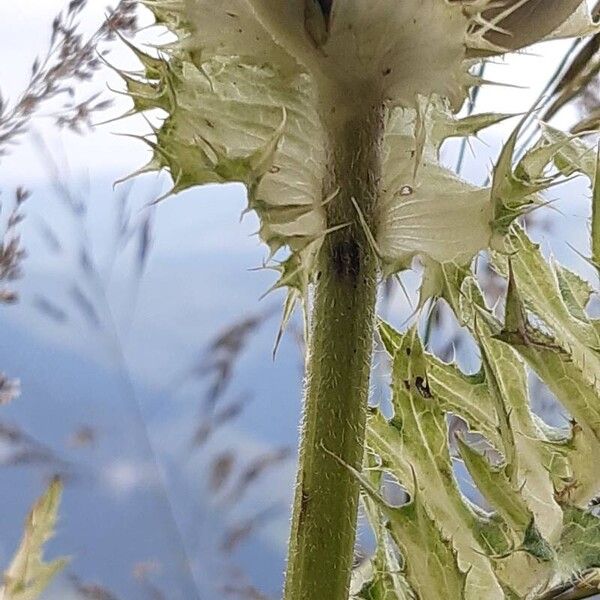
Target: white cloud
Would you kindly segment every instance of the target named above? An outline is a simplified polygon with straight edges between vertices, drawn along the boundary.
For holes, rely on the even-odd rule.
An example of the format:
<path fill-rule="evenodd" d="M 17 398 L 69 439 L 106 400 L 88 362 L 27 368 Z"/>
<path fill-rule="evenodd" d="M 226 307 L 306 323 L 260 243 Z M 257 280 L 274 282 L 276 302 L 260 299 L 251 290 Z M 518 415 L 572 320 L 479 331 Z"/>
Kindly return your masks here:
<path fill-rule="evenodd" d="M 146 489 L 159 486 L 160 482 L 156 466 L 151 462 L 117 459 L 105 465 L 102 471 L 102 480 L 109 491 L 118 497 L 125 497 L 141 489 Z"/>

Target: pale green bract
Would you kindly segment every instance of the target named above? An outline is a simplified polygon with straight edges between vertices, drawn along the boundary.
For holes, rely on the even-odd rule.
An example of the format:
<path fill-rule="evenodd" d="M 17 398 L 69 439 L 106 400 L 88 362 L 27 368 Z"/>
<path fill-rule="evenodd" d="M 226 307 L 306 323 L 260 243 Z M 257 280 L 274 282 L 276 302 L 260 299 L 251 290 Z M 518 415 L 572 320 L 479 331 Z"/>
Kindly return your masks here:
<path fill-rule="evenodd" d="M 500 53 L 550 35 L 581 2 L 547 1 L 526 32 L 498 35 L 504 20 L 514 19 L 528 2 L 512 0 L 501 12 L 488 0 L 458 1 L 337 0 L 326 19 L 315 0 L 144 0 L 159 22 L 177 35 L 177 41 L 161 49 L 157 58 L 136 50 L 145 70 L 137 74 L 124 74 L 136 112 L 159 108 L 168 114 L 161 127 L 148 140 L 154 157 L 144 170 L 168 169 L 174 181 L 173 193 L 210 182 L 242 182 L 248 190 L 248 209 L 257 211 L 261 236 L 274 255 L 281 247 L 292 251 L 288 259 L 275 265 L 282 275 L 276 286 L 288 286 L 287 318 L 297 297 L 305 298 L 314 273 L 315 256 L 328 230 L 343 223 L 326 223 L 324 207 L 332 198 L 324 192 L 335 116 L 331 106 L 343 114 L 346 102 L 359 101 L 363 90 L 377 89 L 387 105 L 382 191 L 374 234 L 385 274 L 409 267 L 414 255 L 434 263 L 451 261 L 467 265 L 478 251 L 495 243 L 510 222 L 529 208 L 548 181 L 512 182 L 510 158 L 496 168 L 504 189 L 476 188 L 438 165 L 438 151 L 444 140 L 453 136 L 468 136 L 504 118 L 489 114 L 456 122 L 452 110 L 460 107 L 468 89 L 479 81 L 469 73 L 475 56 Z M 570 35 L 589 27 L 589 17 L 580 10 L 559 35 Z M 357 90 L 358 101 L 346 98 L 348 88 Z"/>
<path fill-rule="evenodd" d="M 486 187 L 473 186 L 439 164 L 439 150 L 446 138 L 470 136 L 510 115 L 476 115 L 460 120 L 454 116 L 476 78 L 469 73 L 476 60 L 546 39 L 594 33 L 585 2 L 577 0 L 472 0 L 335 0 L 331 14 L 325 14 L 315 0 L 144 0 L 159 22 L 176 35 L 176 41 L 153 55 L 136 50 L 144 71 L 124 76 L 137 112 L 162 108 L 167 117 L 147 141 L 154 155 L 146 170 L 169 169 L 176 192 L 207 183 L 242 182 L 248 190 L 248 206 L 261 218 L 260 234 L 273 255 L 283 248 L 288 250 L 277 285 L 289 288 L 284 323 L 298 298 L 306 298 L 321 243 L 331 230 L 346 224 L 327 222 L 329 170 L 337 123 L 369 94 L 376 94 L 386 106 L 379 194 L 368 238 L 386 276 L 410 267 L 416 257 L 424 267 L 420 307 L 431 299 L 444 299 L 478 345 L 483 367 L 472 377 L 426 353 L 414 328 L 402 335 L 382 322 L 379 333 L 392 359 L 392 420 L 373 410 L 369 420 L 367 470 L 355 473 L 365 489 L 364 503 L 379 544 L 375 556 L 355 572 L 351 597 L 365 600 L 538 599 L 583 577 L 596 586 L 600 580 L 600 522 L 588 507 L 600 490 L 600 474 L 590 458 L 600 452 L 600 325 L 585 312 L 593 290 L 574 273 L 548 263 L 516 220 L 544 204 L 543 192 L 575 173 L 598 180 L 597 157 L 582 141 L 545 126 L 542 140 L 514 164 L 520 123 L 503 147 Z M 504 321 L 486 306 L 471 267 L 474 258 L 483 250 L 490 252 L 495 268 L 509 281 Z M 528 370 L 535 371 L 574 419 L 564 431 L 548 426 L 530 410 Z M 402 507 L 388 505 L 379 489 L 383 471 L 391 472 L 408 492 L 409 500 Z M 485 510 L 466 499 L 457 483 L 452 464 L 460 459 L 485 502 Z M 600 258 L 600 188 L 595 185 L 591 263 L 597 266 Z M 448 417 L 452 414 L 466 423 L 467 431 L 449 442 Z"/>

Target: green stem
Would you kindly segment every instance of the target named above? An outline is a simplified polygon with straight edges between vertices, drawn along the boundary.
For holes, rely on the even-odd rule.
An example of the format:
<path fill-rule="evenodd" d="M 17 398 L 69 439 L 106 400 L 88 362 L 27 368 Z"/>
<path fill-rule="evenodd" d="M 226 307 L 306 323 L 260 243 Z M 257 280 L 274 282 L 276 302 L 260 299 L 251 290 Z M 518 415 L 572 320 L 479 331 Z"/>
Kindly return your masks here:
<path fill-rule="evenodd" d="M 362 466 L 373 342 L 378 265 L 353 202 L 357 203 L 367 224 L 373 228 L 380 176 L 383 112 L 380 102 L 364 102 L 364 97 L 352 105 L 362 109 L 335 116 L 335 123 L 330 126 L 332 132 L 331 175 L 327 191 L 340 190 L 327 209 L 328 227 L 351 223 L 326 237 L 319 258 L 319 271 L 312 312 L 304 412 L 296 492 L 294 503 L 284 600 L 347 600 L 354 550 L 359 493 L 358 481 L 335 457 L 358 470 Z"/>

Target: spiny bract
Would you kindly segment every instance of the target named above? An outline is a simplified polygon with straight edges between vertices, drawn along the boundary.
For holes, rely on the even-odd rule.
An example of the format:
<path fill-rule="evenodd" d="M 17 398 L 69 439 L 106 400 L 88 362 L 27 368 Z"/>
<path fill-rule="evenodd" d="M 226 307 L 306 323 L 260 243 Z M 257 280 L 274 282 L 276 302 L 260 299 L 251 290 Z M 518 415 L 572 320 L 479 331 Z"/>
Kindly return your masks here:
<path fill-rule="evenodd" d="M 509 173 L 511 155 L 497 168 L 496 189 L 472 187 L 438 164 L 438 148 L 447 137 L 472 135 L 501 118 L 488 115 L 457 122 L 452 115 L 463 101 L 469 88 L 480 81 L 469 72 L 476 59 L 519 47 L 552 34 L 565 36 L 592 28 L 581 0 L 510 1 L 380 0 L 335 0 L 327 11 L 314 0 L 227 0 L 144 0 L 158 22 L 178 37 L 155 56 L 135 50 L 145 69 L 140 73 L 123 74 L 137 112 L 162 108 L 168 116 L 147 141 L 153 148 L 153 159 L 143 170 L 168 169 L 174 181 L 173 193 L 211 182 L 241 182 L 247 186 L 249 209 L 257 211 L 261 221 L 260 234 L 273 254 L 285 246 L 292 253 L 278 268 L 282 274 L 277 286 L 289 287 L 288 314 L 297 297 L 305 297 L 320 244 L 328 229 L 323 205 L 333 199 L 323 191 L 330 154 L 331 127 L 368 94 L 380 96 L 387 106 L 383 174 L 375 237 L 385 273 L 407 267 L 415 254 L 436 262 L 456 260 L 466 264 L 531 203 L 543 184 L 534 181 L 524 186 Z M 534 10 L 526 28 L 520 24 Z"/>

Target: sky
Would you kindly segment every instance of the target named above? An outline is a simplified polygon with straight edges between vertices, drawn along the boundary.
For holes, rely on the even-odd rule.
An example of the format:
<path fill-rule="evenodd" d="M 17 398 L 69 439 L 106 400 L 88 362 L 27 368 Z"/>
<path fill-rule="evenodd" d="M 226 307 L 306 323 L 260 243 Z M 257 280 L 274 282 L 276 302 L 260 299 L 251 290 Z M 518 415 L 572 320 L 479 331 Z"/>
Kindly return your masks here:
<path fill-rule="evenodd" d="M 248 579 L 275 597 L 281 580 L 294 463 L 288 459 L 264 476 L 234 505 L 209 491 L 210 466 L 226 452 L 234 453 L 238 475 L 255 458 L 279 448 L 295 448 L 300 410 L 301 368 L 297 342 L 288 334 L 275 362 L 270 359 L 279 317 L 269 317 L 242 355 L 235 378 L 223 401 L 227 404 L 248 393 L 251 399 L 242 417 L 222 428 L 201 451 L 190 451 L 190 442 L 204 407 L 207 381 L 188 375 L 205 357 L 205 348 L 219 331 L 240 318 L 279 310 L 281 294 L 258 300 L 273 282 L 273 273 L 250 270 L 260 266 L 267 255 L 255 234 L 258 224 L 253 214 L 239 219 L 246 202 L 241 186 L 210 186 L 168 199 L 149 212 L 145 205 L 169 188 L 166 175 L 141 176 L 129 192 L 128 210 L 134 225 L 152 217 L 152 246 L 143 274 L 137 273 L 135 240 L 123 247 L 116 234 L 127 185 L 113 187 L 114 182 L 148 162 L 148 149 L 137 140 L 121 135 L 146 133 L 146 123 L 140 117 L 98 126 L 90 136 L 56 131 L 49 108 L 33 123 L 32 132 L 0 164 L 0 190 L 7 199 L 15 186 L 25 183 L 32 193 L 22 231 L 28 252 L 20 305 L 1 312 L 0 362 L 2 370 L 20 377 L 24 395 L 2 414 L 67 461 L 72 481 L 67 488 L 59 532 L 51 550 L 74 556 L 68 574 L 109 587 L 118 597 L 130 600 L 148 598 L 148 589 L 132 576 L 135 565 L 152 563 L 151 579 L 174 599 L 198 597 L 214 598 L 215 571 L 242 583 Z M 15 97 L 26 82 L 32 60 L 46 45 L 53 16 L 65 3 L 61 0 L 24 0 L 0 4 L 0 88 L 5 98 Z M 568 44 L 554 41 L 487 68 L 486 78 L 522 87 L 484 87 L 478 102 L 478 111 L 520 112 L 534 101 Z M 18 537 L 26 506 L 39 494 L 44 478 L 58 466 L 54 460 L 22 467 L 1 465 L 14 450 L 0 439 L 0 564 L 8 559 Z M 589 211 L 586 186 L 579 180 L 557 190 L 557 209 L 564 211 L 545 243 L 546 249 L 584 275 L 592 276 L 584 263 L 576 258 L 566 242 L 584 251 L 581 232 Z M 467 154 L 464 176 L 480 183 L 488 173 L 488 166 L 515 120 L 484 133 L 472 146 L 478 158 Z M 217 550 L 227 532 L 264 510 L 266 497 L 270 503 L 257 531 L 225 558 Z M 59 165 L 74 196 L 84 199 L 88 208 L 84 218 L 74 215 L 53 187 L 51 161 Z M 77 91 L 83 96 L 101 87 L 110 96 L 122 87 L 117 75 L 106 67 L 96 82 Z M 105 298 L 97 310 L 100 327 L 74 298 L 76 285 L 91 297 Z M 85 13 L 84 29 L 92 32 L 103 15 L 105 2 L 93 0 Z M 99 439 L 84 449 L 73 444 L 73 433 L 85 425 L 93 428 Z M 118 46 L 107 59 L 120 68 L 136 68 L 129 50 Z M 77 598 L 68 577 L 63 577 L 46 598 Z M 410 311 L 399 296 L 391 303 L 399 323 Z M 98 276 L 82 270 L 82 247 L 93 259 Z M 117 96 L 108 118 L 127 111 L 128 100 Z M 39 306 L 45 302 L 65 313 L 63 318 L 51 318 Z M 456 161 L 456 147 L 448 146 L 444 156 L 449 165 Z M 58 250 L 48 243 L 48 229 L 61 242 Z M 181 572 L 186 560 L 191 563 L 191 575 Z M 566 113 L 558 120 L 567 123 L 573 114 Z"/>

